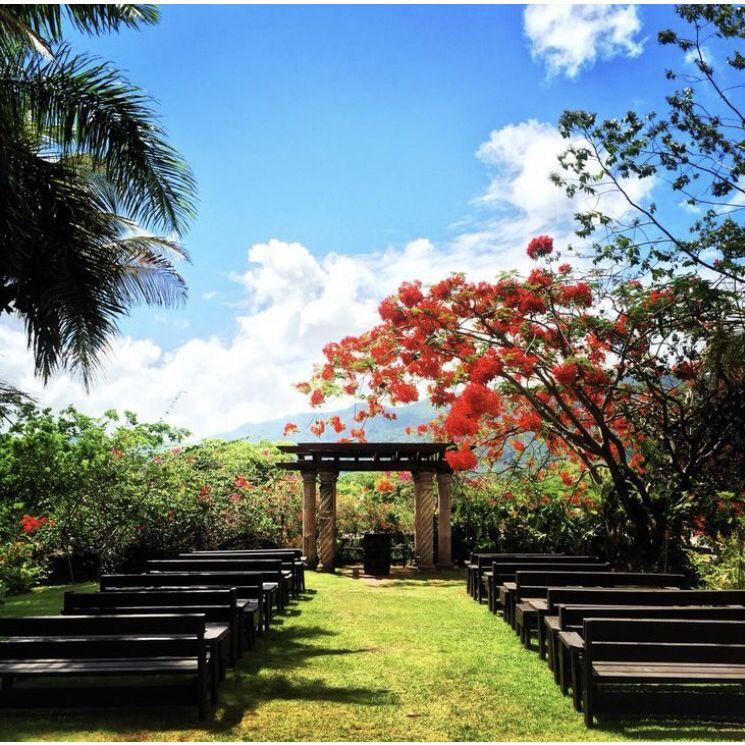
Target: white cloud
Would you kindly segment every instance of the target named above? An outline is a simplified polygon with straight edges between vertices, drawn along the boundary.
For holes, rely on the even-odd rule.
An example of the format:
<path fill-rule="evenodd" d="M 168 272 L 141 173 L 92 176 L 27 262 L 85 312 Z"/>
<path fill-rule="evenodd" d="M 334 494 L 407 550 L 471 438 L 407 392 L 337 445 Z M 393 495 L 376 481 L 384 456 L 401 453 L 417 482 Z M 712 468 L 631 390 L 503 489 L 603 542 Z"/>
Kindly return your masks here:
<path fill-rule="evenodd" d="M 549 230 L 560 246 L 571 236 L 571 217 L 577 206 L 547 181 L 557 154 L 566 144 L 551 125 L 530 121 L 493 131 L 476 155 L 490 168 L 491 182 L 480 204 L 488 210 L 482 222 L 439 245 L 423 237 L 373 253 L 312 255 L 304 245 L 274 239 L 249 247 L 246 271 L 232 278 L 246 290 L 242 302 L 236 306 L 233 326 L 224 337 L 193 338 L 167 352 L 149 339 L 117 338 L 103 373 L 88 395 L 73 376 L 60 373 L 44 389 L 34 376 L 21 325 L 4 320 L 0 324 L 0 372 L 10 382 L 37 396 L 41 403 L 59 408 L 70 403 L 96 415 L 108 408 L 131 409 L 147 420 L 164 419 L 202 436 L 228 431 L 247 422 L 278 418 L 307 408 L 307 401 L 291 385 L 308 377 L 312 363 L 320 359 L 322 347 L 329 341 L 363 331 L 377 321 L 377 304 L 403 281 L 417 278 L 428 284 L 457 271 L 466 271 L 472 279 L 489 279 L 508 269 L 525 270 L 529 263 L 524 251 L 530 237 Z"/>
<path fill-rule="evenodd" d="M 555 5 L 530 5 L 524 11 L 524 30 L 529 40 L 533 58 L 546 64 L 549 78 L 561 74 L 571 78 L 576 77 L 581 69 L 593 66 L 598 58 L 606 60 L 619 56 L 632 57 L 639 55 L 644 45 L 637 37 L 642 25 L 636 7 L 632 5 Z"/>
<path fill-rule="evenodd" d="M 571 145 L 582 145 L 581 140 L 565 140 L 554 125 L 533 120 L 528 120 L 492 131 L 488 140 L 479 147 L 475 155 L 492 170 L 492 176 L 486 191 L 478 200 L 480 204 L 518 212 L 534 232 L 543 229 L 570 231 L 572 218 L 576 212 L 593 208 L 615 217 L 621 217 L 628 209 L 628 203 L 617 191 L 604 187 L 601 181 L 597 184 L 599 195 L 589 198 L 581 194 L 571 200 L 550 181 L 550 174 L 561 170 L 556 158 Z M 654 186 L 654 178 L 642 179 L 631 178 L 625 180 L 623 185 L 630 198 L 637 202 L 644 202 Z M 519 228 L 522 223 L 512 220 L 512 228 Z"/>

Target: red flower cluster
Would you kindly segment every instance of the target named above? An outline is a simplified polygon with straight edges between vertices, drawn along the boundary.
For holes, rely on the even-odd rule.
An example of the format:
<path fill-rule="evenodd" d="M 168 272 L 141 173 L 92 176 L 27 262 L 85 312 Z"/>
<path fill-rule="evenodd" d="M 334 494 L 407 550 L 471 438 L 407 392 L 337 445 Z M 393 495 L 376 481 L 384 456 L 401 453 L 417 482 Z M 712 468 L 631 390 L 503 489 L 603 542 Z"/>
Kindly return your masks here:
<path fill-rule="evenodd" d="M 38 518 L 28 515 L 24 515 L 20 520 L 21 527 L 23 532 L 28 535 L 31 535 L 44 526 L 52 523 L 45 515 Z"/>
<path fill-rule="evenodd" d="M 424 298 L 423 294 L 421 291 L 421 282 L 410 283 L 406 282 L 399 287 L 399 296 L 404 305 L 410 308 L 420 304 Z"/>
<path fill-rule="evenodd" d="M 559 383 L 563 385 L 571 385 L 575 383 L 579 374 L 579 368 L 576 363 L 566 363 L 556 364 L 551 368 L 551 370 L 554 376 Z"/>
<path fill-rule="evenodd" d="M 346 425 L 343 423 L 338 415 L 333 415 L 328 420 L 328 424 L 333 428 L 336 433 L 340 433 L 346 429 Z"/>
<path fill-rule="evenodd" d="M 544 235 L 533 238 L 530 242 L 527 249 L 527 253 L 530 258 L 535 260 L 540 257 L 546 256 L 552 253 L 553 249 L 553 239 L 547 235 Z"/>
<path fill-rule="evenodd" d="M 419 397 L 418 392 L 415 386 L 409 383 L 400 381 L 394 381 L 390 387 L 392 402 L 405 404 L 417 401 Z"/>
<path fill-rule="evenodd" d="M 453 470 L 459 471 L 468 470 L 475 468 L 478 462 L 477 458 L 470 448 L 465 444 L 460 446 L 457 450 L 450 450 L 445 453 L 446 460 Z"/>
<path fill-rule="evenodd" d="M 389 477 L 383 476 L 376 482 L 375 487 L 376 491 L 383 493 L 389 493 L 395 491 L 395 486 Z"/>

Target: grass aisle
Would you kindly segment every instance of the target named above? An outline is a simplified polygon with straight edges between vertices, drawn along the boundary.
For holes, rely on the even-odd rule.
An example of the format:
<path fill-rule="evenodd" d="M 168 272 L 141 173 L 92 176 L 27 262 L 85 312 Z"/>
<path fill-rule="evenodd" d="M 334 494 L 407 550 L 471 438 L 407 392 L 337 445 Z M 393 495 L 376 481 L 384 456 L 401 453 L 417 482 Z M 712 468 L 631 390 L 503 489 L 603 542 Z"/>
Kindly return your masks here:
<path fill-rule="evenodd" d="M 645 724 L 586 730 L 567 698 L 562 697 L 544 663 L 532 652 L 524 651 L 508 626 L 468 599 L 461 573 L 413 576 L 383 582 L 308 573 L 309 593 L 288 612 L 229 676 L 221 690 L 221 703 L 211 724 L 200 725 L 189 709 L 116 710 L 5 712 L 0 717 L 0 739 L 153 740 L 487 740 L 745 739 L 745 730 L 696 726 L 679 728 Z M 50 613 L 59 608 L 62 589 L 51 588 L 9 600 L 0 613 Z"/>

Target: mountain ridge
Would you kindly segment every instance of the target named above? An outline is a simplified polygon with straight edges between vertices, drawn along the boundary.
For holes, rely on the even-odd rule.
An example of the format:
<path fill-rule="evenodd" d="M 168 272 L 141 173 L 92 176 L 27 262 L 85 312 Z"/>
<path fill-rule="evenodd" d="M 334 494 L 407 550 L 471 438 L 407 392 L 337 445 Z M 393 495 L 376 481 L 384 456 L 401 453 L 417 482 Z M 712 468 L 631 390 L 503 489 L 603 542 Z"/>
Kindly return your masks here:
<path fill-rule="evenodd" d="M 210 439 L 214 438 L 230 440 L 244 439 L 251 442 L 284 440 L 291 439 L 299 441 L 308 440 L 323 442 L 335 442 L 346 433 L 337 433 L 333 430 L 325 432 L 321 437 L 317 437 L 310 432 L 309 428 L 315 419 L 320 418 L 326 419 L 336 415 L 346 424 L 348 429 L 355 425 L 353 419 L 356 406 L 352 405 L 343 409 L 326 412 L 304 412 L 292 414 L 276 419 L 257 422 L 248 422 L 230 431 L 213 435 Z M 365 428 L 367 439 L 371 441 L 384 442 L 401 442 L 423 440 L 420 436 L 406 434 L 406 428 L 428 423 L 437 415 L 437 409 L 426 400 L 404 406 L 385 409 L 396 414 L 396 419 L 390 420 L 380 416 L 366 421 Z M 290 437 L 284 435 L 284 427 L 287 422 L 297 423 L 299 430 Z"/>

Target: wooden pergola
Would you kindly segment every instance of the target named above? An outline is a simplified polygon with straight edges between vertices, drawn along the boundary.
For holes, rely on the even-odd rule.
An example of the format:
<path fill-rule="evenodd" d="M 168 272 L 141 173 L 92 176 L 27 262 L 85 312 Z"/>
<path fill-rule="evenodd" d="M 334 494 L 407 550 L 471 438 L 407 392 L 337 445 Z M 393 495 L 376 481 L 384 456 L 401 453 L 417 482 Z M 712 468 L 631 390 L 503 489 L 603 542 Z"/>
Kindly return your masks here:
<path fill-rule="evenodd" d="M 282 451 L 296 456 L 296 461 L 280 463 L 280 467 L 301 472 L 303 483 L 303 550 L 310 563 L 322 571 L 335 571 L 336 515 L 336 482 L 340 471 L 410 471 L 413 478 L 415 498 L 415 540 L 414 551 L 418 569 L 434 569 L 433 521 L 435 505 L 434 479 L 437 483 L 438 515 L 438 540 L 437 565 L 443 567 L 451 566 L 451 491 L 452 469 L 443 456 L 449 444 L 408 442 L 404 443 L 303 443 L 279 446 Z M 319 494 L 318 507 L 316 503 L 317 482 Z"/>

